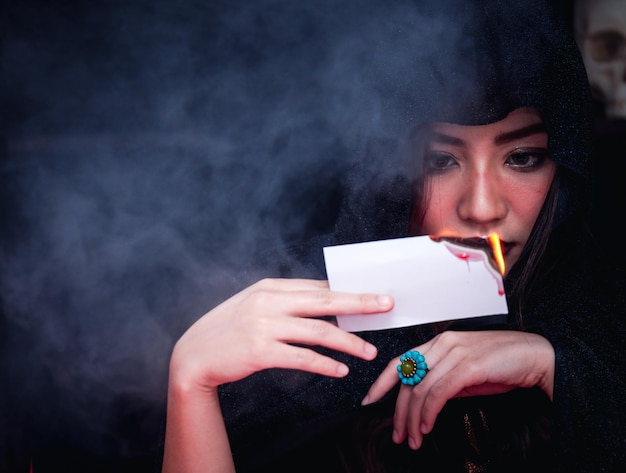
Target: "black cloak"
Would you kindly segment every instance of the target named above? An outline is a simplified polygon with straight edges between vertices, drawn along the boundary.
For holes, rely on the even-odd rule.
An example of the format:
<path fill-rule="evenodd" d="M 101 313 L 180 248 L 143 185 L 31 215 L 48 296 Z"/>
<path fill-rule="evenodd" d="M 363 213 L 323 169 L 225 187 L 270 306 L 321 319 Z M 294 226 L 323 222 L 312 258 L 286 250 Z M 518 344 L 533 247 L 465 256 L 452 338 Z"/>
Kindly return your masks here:
<path fill-rule="evenodd" d="M 459 1 L 440 0 L 436 2 L 368 2 L 367 14 L 338 10 L 346 16 L 345 38 L 357 42 L 365 29 L 375 27 L 375 34 L 363 35 L 364 50 L 369 52 L 361 73 L 365 80 L 376 76 L 385 131 L 373 137 L 347 173 L 341 206 L 334 233 L 312 237 L 306 244 L 292 247 L 291 255 L 298 264 L 285 276 L 324 277 L 321 247 L 330 244 L 406 236 L 410 211 L 410 174 L 401 142 L 410 130 L 428 120 L 477 125 L 498 121 L 516 108 L 526 106 L 538 108 L 547 126 L 550 152 L 560 169 L 562 188 L 553 232 L 528 294 L 524 301 L 509 300 L 510 313 L 503 327 L 519 329 L 520 309 L 525 330 L 541 334 L 551 342 L 556 352 L 554 400 L 551 404 L 543 393 L 533 389 L 448 402 L 420 452 L 391 444 L 388 418 L 393 412 L 395 390 L 374 406 L 360 407 L 362 397 L 390 359 L 431 338 L 436 333 L 429 325 L 359 334 L 379 347 L 378 358 L 370 363 L 333 353 L 352 368 L 345 379 L 333 379 L 287 370 L 268 370 L 220 388 L 221 400 L 237 467 L 241 471 L 319 470 L 324 471 L 365 471 L 361 458 L 375 451 L 392 464 L 389 471 L 497 471 L 619 471 L 626 463 L 626 379 L 622 354 L 624 342 L 624 270 L 613 266 L 611 255 L 600 252 L 587 229 L 590 140 L 591 127 L 588 85 L 579 52 L 560 18 L 543 2 Z M 488 426 L 468 439 L 463 427 L 470 417 L 485 414 Z M 519 276 L 523 258 L 512 270 L 507 283 Z M 378 433 L 379 444 L 367 444 L 370 433 Z M 491 329 L 485 321 L 474 326 L 457 328 Z M 264 263 L 276 263 L 270 253 Z"/>

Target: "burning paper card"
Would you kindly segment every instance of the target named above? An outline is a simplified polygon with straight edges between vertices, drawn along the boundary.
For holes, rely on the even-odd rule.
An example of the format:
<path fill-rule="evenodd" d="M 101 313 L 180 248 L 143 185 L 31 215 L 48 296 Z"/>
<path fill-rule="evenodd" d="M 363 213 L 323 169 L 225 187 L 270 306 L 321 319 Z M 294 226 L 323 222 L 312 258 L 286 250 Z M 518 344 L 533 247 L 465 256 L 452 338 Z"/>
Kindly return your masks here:
<path fill-rule="evenodd" d="M 488 238 L 496 241 L 495 251 L 498 262 L 494 262 L 491 248 L 485 239 L 461 239 L 421 236 L 326 247 L 323 249 L 329 285 L 332 290 L 345 292 L 386 294 L 394 297 L 395 305 L 391 311 L 383 314 L 353 315 L 337 316 L 339 327 L 354 332 L 402 327 L 440 321 L 508 313 L 501 273 L 504 269 L 497 236 Z"/>

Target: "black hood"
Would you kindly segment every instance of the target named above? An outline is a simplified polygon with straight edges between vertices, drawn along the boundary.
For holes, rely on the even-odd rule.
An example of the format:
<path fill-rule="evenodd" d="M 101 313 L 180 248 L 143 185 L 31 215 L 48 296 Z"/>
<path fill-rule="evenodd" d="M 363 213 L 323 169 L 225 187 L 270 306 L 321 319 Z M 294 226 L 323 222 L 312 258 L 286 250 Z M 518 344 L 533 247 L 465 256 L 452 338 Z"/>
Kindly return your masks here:
<path fill-rule="evenodd" d="M 535 0 L 525 2 L 493 0 L 472 2 L 451 0 L 427 1 L 409 2 L 414 17 L 422 20 L 412 24 L 387 9 L 378 12 L 379 29 L 373 43 L 368 69 L 372 77 L 385 78 L 376 84 L 382 98 L 382 117 L 392 132 L 383 137 L 374 137 L 365 156 L 351 170 L 347 194 L 339 221 L 339 240 L 344 242 L 406 235 L 411 198 L 408 156 L 401 142 L 416 127 L 435 121 L 472 125 L 488 124 L 502 119 L 518 107 L 534 107 L 541 113 L 547 128 L 550 154 L 561 169 L 562 189 L 555 226 L 586 206 L 588 201 L 589 157 L 592 125 L 589 86 L 581 56 L 566 24 L 546 2 Z"/>

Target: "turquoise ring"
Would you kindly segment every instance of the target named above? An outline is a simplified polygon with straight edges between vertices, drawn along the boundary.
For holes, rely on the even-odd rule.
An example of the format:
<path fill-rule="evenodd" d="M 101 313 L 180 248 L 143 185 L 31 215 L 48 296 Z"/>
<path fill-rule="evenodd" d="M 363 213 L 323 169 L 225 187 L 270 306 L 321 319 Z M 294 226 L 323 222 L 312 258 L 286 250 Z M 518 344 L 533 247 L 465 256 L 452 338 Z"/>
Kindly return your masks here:
<path fill-rule="evenodd" d="M 426 375 L 429 370 L 424 357 L 419 351 L 407 351 L 404 355 L 400 356 L 400 362 L 397 366 L 398 376 L 403 385 L 414 386 L 420 383 Z"/>

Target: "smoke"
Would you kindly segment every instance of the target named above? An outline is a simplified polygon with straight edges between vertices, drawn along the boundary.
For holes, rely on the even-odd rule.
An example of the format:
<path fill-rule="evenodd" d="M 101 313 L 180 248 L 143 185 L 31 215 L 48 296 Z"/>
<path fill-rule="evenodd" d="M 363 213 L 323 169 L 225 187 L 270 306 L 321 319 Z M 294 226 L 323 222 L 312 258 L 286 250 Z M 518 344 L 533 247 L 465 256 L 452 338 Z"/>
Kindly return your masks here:
<path fill-rule="evenodd" d="M 32 423 L 50 421 L 52 432 L 76 422 L 75 442 L 106 438 L 99 448 L 135 449 L 141 442 L 121 433 L 115 420 L 121 401 L 157 409 L 146 430 L 158 425 L 165 396 L 168 356 L 177 337 L 199 316 L 247 282 L 251 275 L 276 275 L 279 266 L 251 267 L 259 253 L 277 250 L 313 234 L 331 230 L 341 202 L 343 176 L 367 156 L 373 141 L 389 143 L 389 151 L 370 163 L 383 176 L 399 173 L 391 156 L 409 126 L 422 119 L 419 107 L 435 97 L 412 97 L 424 81 L 437 82 L 442 78 L 429 66 L 441 40 L 454 45 L 463 33 L 435 16 L 423 17 L 411 2 L 384 2 L 186 1 L 62 2 L 29 0 L 10 5 L 4 46 L 6 151 L 0 170 L 4 219 L 0 252 L 2 309 L 9 328 L 3 356 Z"/>

